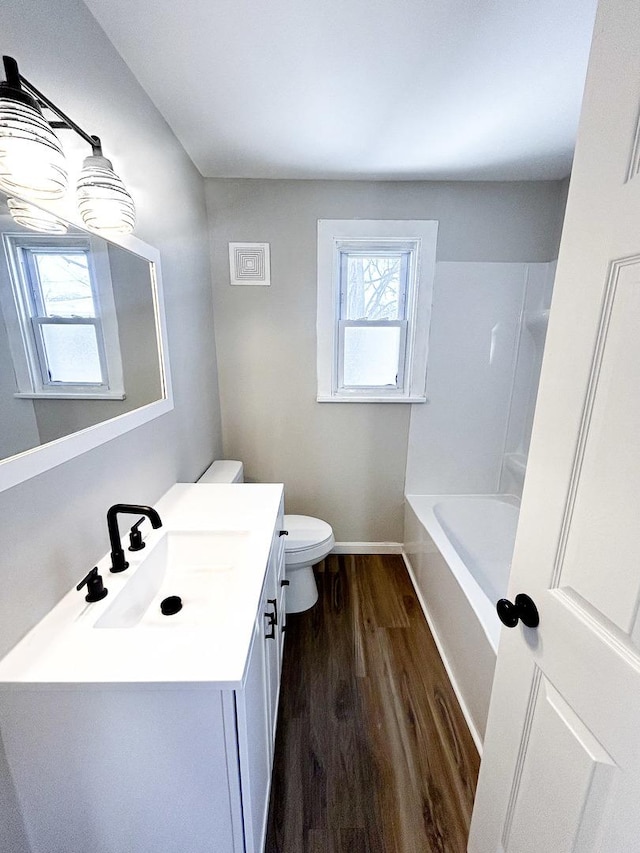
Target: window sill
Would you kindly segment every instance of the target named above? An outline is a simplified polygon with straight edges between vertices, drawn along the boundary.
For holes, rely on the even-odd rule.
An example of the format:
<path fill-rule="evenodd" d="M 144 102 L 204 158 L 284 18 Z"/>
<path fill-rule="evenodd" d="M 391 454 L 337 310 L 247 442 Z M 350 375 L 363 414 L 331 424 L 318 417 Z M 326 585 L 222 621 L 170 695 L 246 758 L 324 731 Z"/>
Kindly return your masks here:
<path fill-rule="evenodd" d="M 18 399 L 37 399 L 41 400 L 50 399 L 81 400 L 104 400 L 121 401 L 126 399 L 126 394 L 114 392 L 112 393 L 107 392 L 95 393 L 80 393 L 48 392 L 44 393 L 28 392 L 19 392 L 12 395 Z"/>
<path fill-rule="evenodd" d="M 396 397 L 382 396 L 368 396 L 362 395 L 358 396 L 346 395 L 342 396 L 338 395 L 324 396 L 326 395 L 318 395 L 316 399 L 319 403 L 406 403 L 414 404 L 415 403 L 426 403 L 428 399 L 424 396 L 400 396 Z"/>

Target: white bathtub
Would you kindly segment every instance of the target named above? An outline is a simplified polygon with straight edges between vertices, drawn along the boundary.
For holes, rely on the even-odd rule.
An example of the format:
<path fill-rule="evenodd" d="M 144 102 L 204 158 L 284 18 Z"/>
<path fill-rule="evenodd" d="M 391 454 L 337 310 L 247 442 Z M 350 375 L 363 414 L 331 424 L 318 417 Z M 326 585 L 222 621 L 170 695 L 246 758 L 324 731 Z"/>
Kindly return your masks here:
<path fill-rule="evenodd" d="M 405 558 L 441 655 L 478 748 L 482 748 L 501 625 L 495 611 L 495 602 L 506 594 L 519 511 L 519 501 L 510 495 L 468 496 L 441 496 L 407 495 L 405 509 Z"/>

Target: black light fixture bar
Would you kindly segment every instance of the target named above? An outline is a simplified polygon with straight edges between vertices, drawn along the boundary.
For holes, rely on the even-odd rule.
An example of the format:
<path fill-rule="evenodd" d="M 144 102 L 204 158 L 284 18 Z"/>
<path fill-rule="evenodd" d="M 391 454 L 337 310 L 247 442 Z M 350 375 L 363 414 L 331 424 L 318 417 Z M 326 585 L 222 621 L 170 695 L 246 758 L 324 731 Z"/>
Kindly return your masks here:
<path fill-rule="evenodd" d="M 61 121 L 48 122 L 53 129 L 72 129 L 92 147 L 93 154 L 102 156 L 102 148 L 100 138 L 94 135 L 90 135 L 84 130 L 32 84 L 19 72 L 16 60 L 8 56 L 3 56 L 3 61 L 7 83 L 15 89 L 19 89 L 20 85 L 42 105 L 51 110 Z"/>
<path fill-rule="evenodd" d="M 63 150 L 54 129 L 70 129 L 91 146 L 92 155 L 85 157 L 76 185 L 76 196 L 78 211 L 83 222 L 89 229 L 114 234 L 130 234 L 135 224 L 135 206 L 130 194 L 108 159 L 104 157 L 100 137 L 89 134 L 19 72 L 18 64 L 13 57 L 2 56 L 7 81 L 0 81 L 0 96 L 3 106 L 3 114 L 9 117 L 8 132 L 0 134 L 0 143 L 7 140 L 7 167 L 0 177 L 0 186 L 18 195 L 44 200 L 61 198 L 67 190 L 68 178 Z M 41 157 L 34 160 L 33 175 L 24 164 L 23 150 L 25 141 L 31 145 L 39 144 Z M 44 115 L 45 109 L 53 113 L 53 121 Z M 29 227 L 36 227 L 24 219 L 21 223 Z"/>

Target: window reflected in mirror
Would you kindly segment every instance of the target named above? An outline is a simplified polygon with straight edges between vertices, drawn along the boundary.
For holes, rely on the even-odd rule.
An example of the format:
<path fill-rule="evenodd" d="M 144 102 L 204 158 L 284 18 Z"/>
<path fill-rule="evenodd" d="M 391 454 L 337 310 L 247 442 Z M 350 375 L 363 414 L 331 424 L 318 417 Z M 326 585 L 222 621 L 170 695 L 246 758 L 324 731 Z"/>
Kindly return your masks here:
<path fill-rule="evenodd" d="M 21 227 L 10 217 L 5 198 L 0 196 L 0 423 L 0 459 L 5 459 L 164 399 L 165 395 L 153 264 L 145 257 L 69 224 L 64 234 L 52 235 Z"/>

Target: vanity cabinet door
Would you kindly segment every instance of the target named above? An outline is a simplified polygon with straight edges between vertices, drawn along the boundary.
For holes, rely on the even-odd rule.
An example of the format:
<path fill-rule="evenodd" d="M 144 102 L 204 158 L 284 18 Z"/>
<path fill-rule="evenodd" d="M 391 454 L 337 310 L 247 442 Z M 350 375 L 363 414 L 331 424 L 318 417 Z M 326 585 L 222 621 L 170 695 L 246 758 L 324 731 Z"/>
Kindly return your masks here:
<path fill-rule="evenodd" d="M 268 591 L 267 598 L 267 612 L 273 615 L 273 626 L 269 629 L 266 649 L 268 678 L 270 735 L 272 754 L 275 740 L 281 669 L 282 665 L 282 639 L 284 635 L 282 629 L 285 617 L 284 604 L 282 593 L 283 589 L 280 584 L 281 578 L 281 571 L 284 561 L 284 537 L 277 536 L 274 540 L 269 563 L 269 569 L 266 576 L 265 587 Z"/>
<path fill-rule="evenodd" d="M 0 729 L 8 766 L 3 780 L 9 795 L 17 801 L 32 853 L 240 853 L 242 834 L 239 803 L 239 779 L 233 708 L 227 709 L 225 692 L 210 686 L 134 684 L 106 685 L 46 685 L 0 691 Z M 0 851 L 11 853 L 11 847 L 3 846 L 1 825 L 11 814 L 5 799 L 0 806 Z"/>
<path fill-rule="evenodd" d="M 267 640 L 265 636 L 267 624 L 262 606 L 256 623 L 245 678 L 244 688 L 236 693 L 238 748 L 240 762 L 241 790 L 245 836 L 245 853 L 261 853 L 264 845 L 269 797 L 272 755 L 268 681 Z"/>
<path fill-rule="evenodd" d="M 261 853 L 264 845 L 269 800 L 281 665 L 280 645 L 281 629 L 281 613 L 279 605 L 280 577 L 284 559 L 284 543 L 277 526 L 273 541 L 261 596 L 261 602 L 256 621 L 243 689 L 236 693 L 236 698 L 242 797 L 245 832 L 245 853 Z"/>

